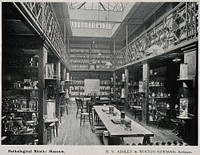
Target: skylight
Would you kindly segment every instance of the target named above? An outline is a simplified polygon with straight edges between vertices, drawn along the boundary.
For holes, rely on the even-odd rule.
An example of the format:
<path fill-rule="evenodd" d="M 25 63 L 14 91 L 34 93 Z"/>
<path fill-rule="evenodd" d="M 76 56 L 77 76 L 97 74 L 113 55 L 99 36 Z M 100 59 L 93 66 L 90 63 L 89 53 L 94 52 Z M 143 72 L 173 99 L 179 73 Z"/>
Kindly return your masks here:
<path fill-rule="evenodd" d="M 70 3 L 69 4 L 69 8 L 72 9 L 76 9 L 91 10 L 95 10 L 110 11 L 122 12 L 124 10 L 128 3 L 126 2 L 127 3 L 123 2 L 97 2 L 99 3 L 95 2 L 72 2 Z"/>
<path fill-rule="evenodd" d="M 112 36 L 124 19 L 132 7 L 134 3 L 114 2 L 69 2 L 68 5 L 70 24 L 73 36 L 97 37 L 112 37 Z"/>

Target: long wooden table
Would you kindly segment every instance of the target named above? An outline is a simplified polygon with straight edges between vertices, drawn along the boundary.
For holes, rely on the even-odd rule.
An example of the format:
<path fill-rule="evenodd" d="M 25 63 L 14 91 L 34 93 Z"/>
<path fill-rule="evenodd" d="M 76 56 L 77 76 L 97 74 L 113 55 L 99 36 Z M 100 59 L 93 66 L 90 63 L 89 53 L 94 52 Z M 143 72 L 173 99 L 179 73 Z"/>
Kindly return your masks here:
<path fill-rule="evenodd" d="M 108 135 L 111 137 L 144 137 L 143 142 L 143 144 L 150 143 L 150 137 L 154 136 L 154 134 L 138 123 L 129 118 L 130 117 L 125 116 L 125 119 L 130 119 L 131 121 L 131 130 L 126 130 L 126 128 L 124 124 L 117 124 L 113 123 L 112 119 L 120 119 L 120 115 L 121 115 L 120 111 L 114 107 L 114 112 L 117 112 L 117 115 L 115 116 L 112 115 L 114 114 L 109 114 L 109 106 L 94 106 L 94 109 L 96 113 L 101 120 L 105 126 L 108 132 Z"/>

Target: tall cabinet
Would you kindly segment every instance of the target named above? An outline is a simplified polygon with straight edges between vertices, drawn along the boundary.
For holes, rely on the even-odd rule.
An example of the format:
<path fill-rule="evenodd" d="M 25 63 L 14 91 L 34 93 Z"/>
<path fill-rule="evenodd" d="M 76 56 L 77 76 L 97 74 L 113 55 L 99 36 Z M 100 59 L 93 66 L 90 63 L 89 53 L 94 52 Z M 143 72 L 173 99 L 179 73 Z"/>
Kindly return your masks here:
<path fill-rule="evenodd" d="M 38 51 L 36 50 L 30 54 L 27 50 L 18 49 L 18 53 L 13 52 L 13 49 L 8 48 L 4 49 L 3 56 L 3 76 L 2 81 L 3 85 L 2 90 L 3 88 L 2 101 L 2 136 L 4 140 L 1 142 L 4 144 L 33 144 L 37 142 L 38 134 L 38 74 L 38 66 L 39 60 Z"/>
<path fill-rule="evenodd" d="M 148 111 L 148 122 L 157 121 L 158 117 L 159 114 L 163 114 L 165 115 L 167 111 L 167 107 L 171 106 L 170 105 L 170 94 L 168 90 L 166 89 L 168 88 L 166 80 L 166 67 L 161 67 L 163 68 L 150 69 L 149 75 L 150 73 L 149 80 L 149 94 Z"/>
<path fill-rule="evenodd" d="M 22 3 L 2 3 L 2 74 L 2 133 L 2 144 L 11 145 L 16 144 L 20 145 L 27 144 L 25 145 L 36 144 L 46 144 L 51 141 L 52 135 L 52 126 L 57 128 L 60 117 L 60 94 L 59 96 L 61 63 L 57 52 L 49 40 L 45 40 L 45 36 L 38 35 L 43 30 L 36 32 L 32 26 L 42 26 L 40 25 L 30 25 L 29 21 L 31 17 L 25 19 L 22 12 L 15 6 Z M 54 122 L 49 126 L 53 119 L 54 117 Z M 38 7 L 41 4 L 37 3 Z"/>

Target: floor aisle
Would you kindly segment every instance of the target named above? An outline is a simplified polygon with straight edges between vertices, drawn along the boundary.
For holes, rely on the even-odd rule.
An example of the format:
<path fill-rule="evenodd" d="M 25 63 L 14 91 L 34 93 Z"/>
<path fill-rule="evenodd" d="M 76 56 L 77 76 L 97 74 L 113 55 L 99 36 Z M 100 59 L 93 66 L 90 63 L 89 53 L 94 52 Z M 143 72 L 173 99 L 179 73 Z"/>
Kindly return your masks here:
<path fill-rule="evenodd" d="M 97 136 L 96 134 L 92 132 L 89 122 L 86 122 L 85 125 L 80 126 L 80 120 L 78 117 L 76 120 L 76 104 L 72 102 L 69 105 L 69 114 L 64 113 L 61 120 L 61 124 L 59 126 L 59 136 L 54 138 L 52 143 L 50 144 L 53 145 L 103 145 L 101 136 Z M 169 129 L 165 129 L 161 128 L 157 129 L 156 126 L 146 126 L 147 129 L 154 133 L 154 137 L 151 138 L 151 141 L 155 143 L 156 142 L 164 142 L 166 143 L 170 141 L 170 142 L 177 141 L 181 141 L 181 139 L 179 138 L 173 133 Z M 142 143 L 143 138 L 132 137 L 130 138 L 124 138 L 123 144 L 131 144 L 136 143 L 134 144 Z M 115 139 L 112 144 L 117 145 L 119 145 L 120 142 Z M 138 123 L 138 120 L 134 120 L 137 121 Z"/>
<path fill-rule="evenodd" d="M 76 120 L 76 104 L 73 102 L 69 104 L 69 112 L 68 116 L 65 112 L 61 119 L 61 123 L 59 126 L 59 136 L 53 139 L 52 145 L 102 145 L 101 139 L 94 133 L 91 130 L 89 122 L 85 122 L 85 124 L 81 126 L 80 125 L 80 120 L 78 117 Z"/>

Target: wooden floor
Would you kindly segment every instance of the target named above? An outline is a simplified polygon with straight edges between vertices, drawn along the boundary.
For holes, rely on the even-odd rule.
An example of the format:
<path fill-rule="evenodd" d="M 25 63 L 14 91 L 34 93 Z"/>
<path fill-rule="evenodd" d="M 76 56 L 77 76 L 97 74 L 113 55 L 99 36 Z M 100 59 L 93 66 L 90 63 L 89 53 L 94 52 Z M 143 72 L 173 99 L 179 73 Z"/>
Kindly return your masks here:
<path fill-rule="evenodd" d="M 69 105 L 69 114 L 64 113 L 61 120 L 61 124 L 59 126 L 59 136 L 54 138 L 51 144 L 49 145 L 103 145 L 102 138 L 103 137 L 99 136 L 92 132 L 89 122 L 86 122 L 84 125 L 80 126 L 80 120 L 78 117 L 76 120 L 76 104 L 72 101 Z M 161 128 L 157 129 L 157 127 L 155 126 L 146 126 L 140 122 L 136 119 L 132 118 L 139 123 L 144 126 L 149 130 L 154 133 L 154 137 L 151 138 L 151 141 L 155 143 L 158 142 L 160 143 L 165 142 L 165 143 L 169 142 L 178 141 L 183 141 L 178 137 L 169 129 Z M 123 145 L 129 144 L 129 145 L 133 144 L 133 143 L 137 145 L 137 144 L 142 143 L 143 138 L 132 137 L 130 138 L 126 138 L 122 141 L 119 139 L 113 139 L 113 143 L 111 140 L 111 145 Z M 131 116 L 130 113 L 129 116 Z"/>
<path fill-rule="evenodd" d="M 53 140 L 52 144 L 55 145 L 102 145 L 101 138 L 96 136 L 96 134 L 92 132 L 89 122 L 85 122 L 85 124 L 81 126 L 80 125 L 80 120 L 78 117 L 76 120 L 76 106 L 75 102 L 71 102 L 73 103 L 69 103 L 68 112 L 68 116 L 65 112 L 63 116 L 62 115 L 61 123 L 59 126 L 59 136 L 53 139 Z"/>

